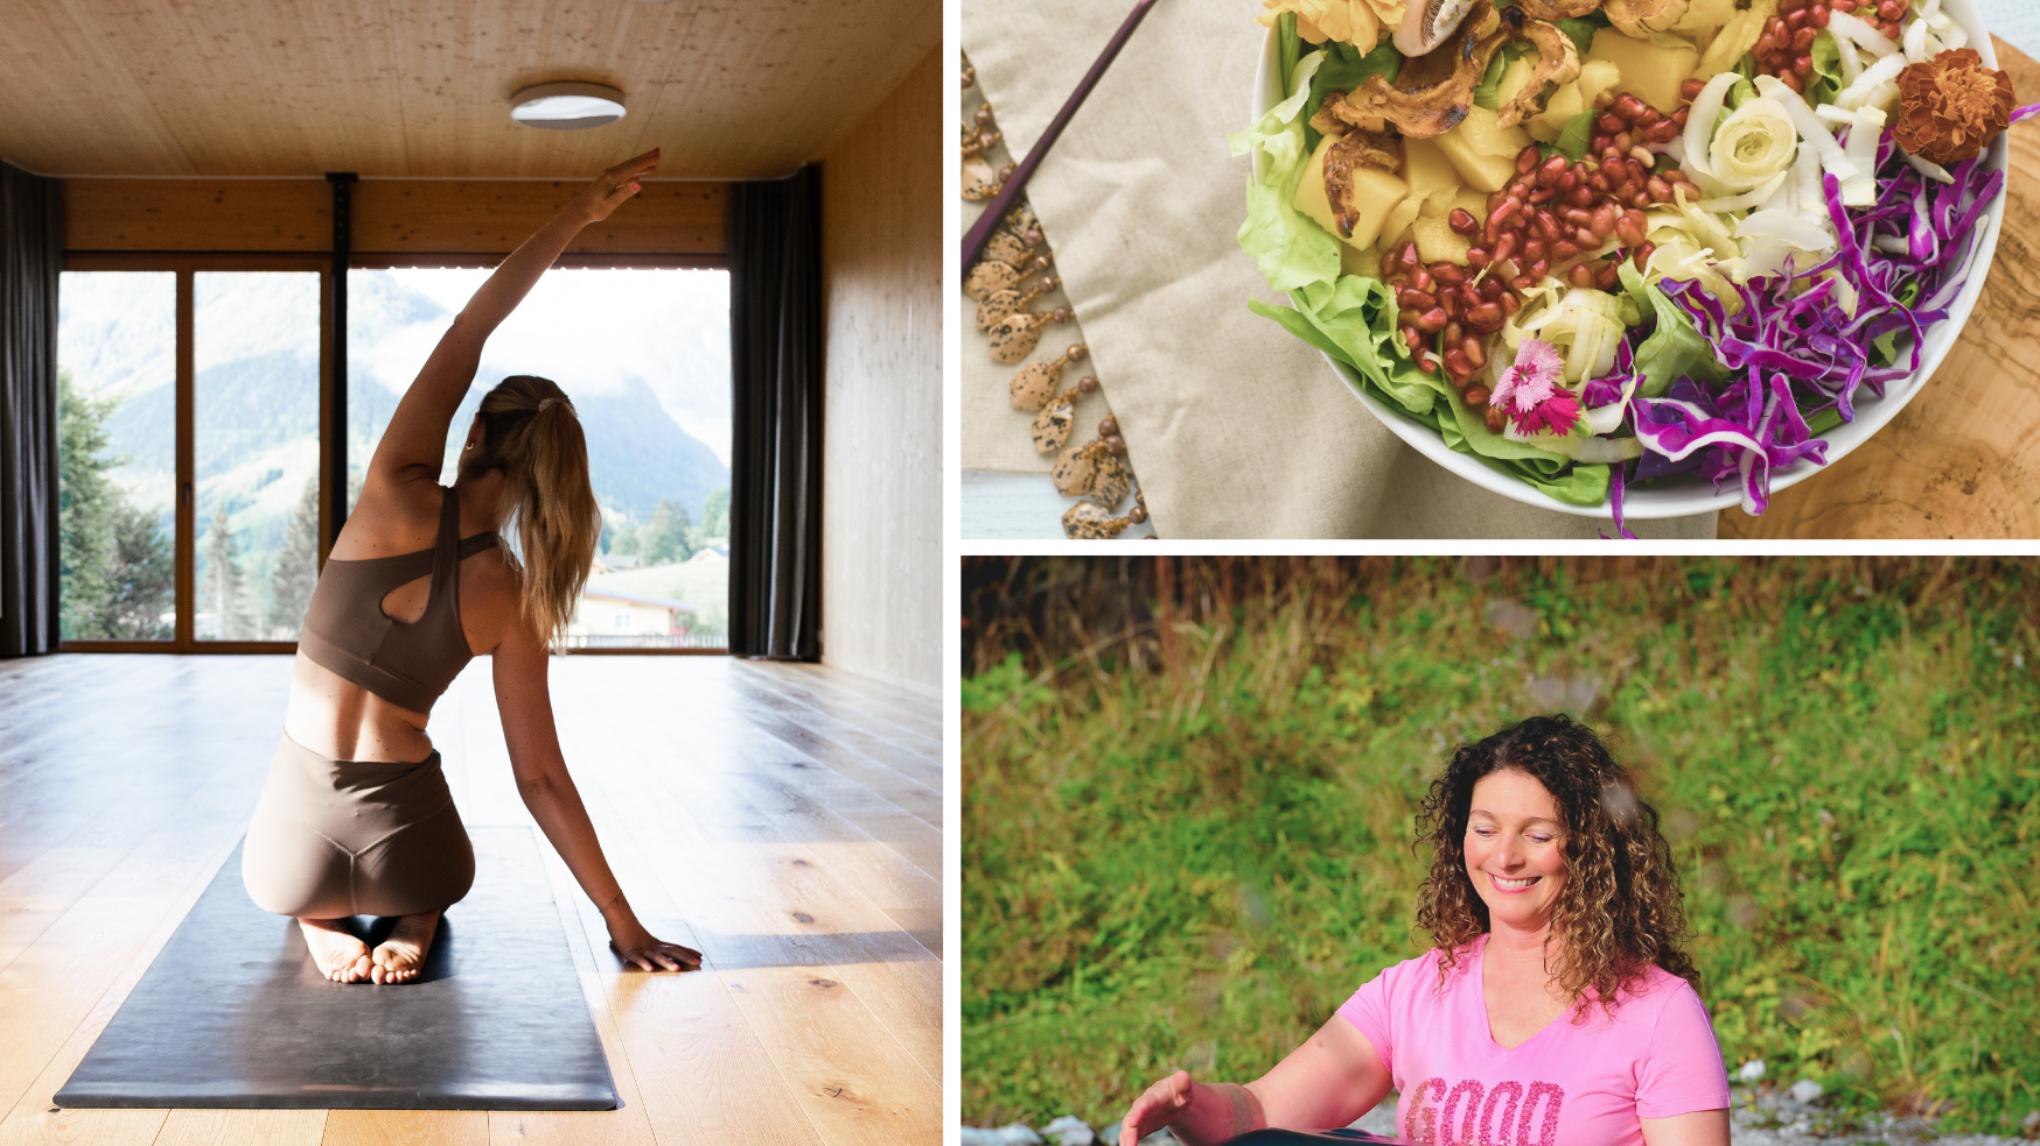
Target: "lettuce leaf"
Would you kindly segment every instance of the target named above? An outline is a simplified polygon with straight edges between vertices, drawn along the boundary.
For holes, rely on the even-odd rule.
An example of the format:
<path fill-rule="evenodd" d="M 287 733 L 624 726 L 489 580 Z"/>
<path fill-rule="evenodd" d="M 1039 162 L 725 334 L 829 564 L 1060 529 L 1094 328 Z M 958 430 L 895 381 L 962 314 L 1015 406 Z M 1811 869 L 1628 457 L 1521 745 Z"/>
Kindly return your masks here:
<path fill-rule="evenodd" d="M 1594 121 L 1600 113 L 1597 109 L 1590 108 L 1571 118 L 1553 142 L 1552 149 L 1576 161 L 1582 159 L 1590 145 Z"/>
<path fill-rule="evenodd" d="M 1297 30 L 1297 13 L 1285 12 L 1279 16 L 1277 26 L 1280 75 L 1280 90 L 1286 93 L 1290 91 L 1293 74 L 1301 54 L 1301 37 Z"/>
<path fill-rule="evenodd" d="M 1595 33 L 1601 28 L 1610 26 L 1610 22 L 1603 12 L 1596 10 L 1583 17 L 1561 18 L 1554 23 L 1572 39 L 1580 56 L 1584 57 L 1590 52 Z"/>
<path fill-rule="evenodd" d="M 1635 352 L 1633 369 L 1643 377 L 1636 394 L 1648 398 L 1661 398 L 1681 375 L 1704 381 L 1721 382 L 1728 376 L 1716 358 L 1712 345 L 1682 310 L 1654 285 L 1646 282 L 1629 259 L 1619 263 L 1619 273 L 1624 285 L 1639 306 L 1655 312 L 1656 328 Z"/>
<path fill-rule="evenodd" d="M 1348 370 L 1350 384 L 1375 391 L 1419 423 L 1434 429 L 1449 448 L 1474 455 L 1495 470 L 1527 483 L 1565 504 L 1596 506 L 1606 502 L 1611 477 L 1609 464 L 1578 464 L 1570 458 L 1489 432 L 1481 415 L 1468 408 L 1442 374 L 1427 375 L 1417 369 L 1395 337 L 1395 307 L 1390 288 L 1376 279 L 1347 275 L 1333 283 L 1308 286 L 1293 293 L 1294 310 L 1250 301 L 1252 311 L 1274 320 Z"/>
<path fill-rule="evenodd" d="M 1840 53 L 1832 32 L 1824 28 L 1818 33 L 1809 51 L 1814 75 L 1805 92 L 1805 98 L 1809 108 L 1833 102 L 1842 87 Z"/>
<path fill-rule="evenodd" d="M 1286 292 L 1309 283 L 1335 280 L 1340 270 L 1339 240 L 1293 207 L 1294 194 L 1310 155 L 1305 143 L 1302 110 L 1313 78 L 1327 54 L 1321 52 L 1302 57 L 1294 73 L 1290 95 L 1270 109 L 1255 126 L 1229 136 L 1232 153 L 1265 156 L 1266 172 L 1257 178 L 1250 169 L 1247 192 L 1248 210 L 1236 237 L 1244 250 L 1255 257 L 1265 278 L 1275 289 Z"/>

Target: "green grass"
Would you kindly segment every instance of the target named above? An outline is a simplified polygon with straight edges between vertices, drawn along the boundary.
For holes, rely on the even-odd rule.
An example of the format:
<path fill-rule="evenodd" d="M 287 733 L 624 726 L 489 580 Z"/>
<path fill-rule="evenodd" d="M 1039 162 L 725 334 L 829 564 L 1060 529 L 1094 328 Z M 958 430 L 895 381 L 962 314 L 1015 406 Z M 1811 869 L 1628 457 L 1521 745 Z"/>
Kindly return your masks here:
<path fill-rule="evenodd" d="M 1247 1081 L 1265 1071 L 1385 965 L 1424 950 L 1412 916 L 1425 862 L 1410 847 L 1416 802 L 1452 747 L 1534 712 L 1568 708 L 1604 732 L 1659 811 L 1679 862 L 1702 991 L 1729 1067 L 1762 1057 L 1776 1082 L 1815 1077 L 1844 1109 L 1937 1112 L 1945 1129 L 2005 1131 L 2040 1104 L 2040 781 L 2035 577 L 2009 562 L 1981 571 L 1950 563 L 1675 560 L 1575 583 L 1575 567 L 1554 561 L 1473 583 L 1455 562 L 1419 560 L 1372 567 L 1372 579 L 1340 585 L 1320 568 L 1297 589 L 1250 575 L 1254 589 L 1177 621 L 1173 671 L 1160 666 L 1151 632 L 1129 643 L 1007 634 L 1031 658 L 982 645 L 963 688 L 963 1111 L 966 1124 L 1041 1123 L 1064 1112 L 1109 1124 L 1147 1082 L 1180 1065 L 1209 1080 Z M 1516 605 L 1532 610 L 1534 633 L 1511 638 L 1487 620 Z"/>

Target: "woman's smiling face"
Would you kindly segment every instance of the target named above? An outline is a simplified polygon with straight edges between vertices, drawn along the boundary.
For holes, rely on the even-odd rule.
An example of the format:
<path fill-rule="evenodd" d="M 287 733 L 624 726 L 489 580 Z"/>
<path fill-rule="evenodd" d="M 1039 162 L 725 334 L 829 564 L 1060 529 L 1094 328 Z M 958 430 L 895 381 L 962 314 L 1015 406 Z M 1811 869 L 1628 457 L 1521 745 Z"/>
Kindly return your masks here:
<path fill-rule="evenodd" d="M 1548 919 L 1565 879 L 1562 814 L 1553 796 L 1537 779 L 1519 770 L 1501 769 L 1482 777 L 1474 786 L 1463 853 L 1469 877 L 1489 911 L 1491 922 L 1527 928 L 1541 927 Z"/>

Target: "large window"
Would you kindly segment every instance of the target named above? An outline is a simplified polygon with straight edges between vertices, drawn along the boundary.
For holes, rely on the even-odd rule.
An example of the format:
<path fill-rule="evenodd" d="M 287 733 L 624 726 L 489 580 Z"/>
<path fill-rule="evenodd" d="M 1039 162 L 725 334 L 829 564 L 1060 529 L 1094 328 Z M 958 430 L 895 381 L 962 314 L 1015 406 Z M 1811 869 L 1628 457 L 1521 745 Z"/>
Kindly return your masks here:
<path fill-rule="evenodd" d="M 347 426 L 321 426 L 323 272 L 316 256 L 74 255 L 59 284 L 61 635 L 68 642 L 161 642 L 169 647 L 275 648 L 295 640 L 316 579 L 324 507 L 322 443 L 345 435 L 349 508 L 392 412 L 444 331 L 494 267 L 357 269 L 349 273 Z M 573 398 L 587 437 L 592 485 L 604 519 L 594 566 L 566 639 L 577 648 L 716 649 L 726 648 L 731 421 L 728 272 L 714 269 L 554 269 L 546 274 L 490 340 L 467 399 L 450 425 L 441 482 L 452 483 L 460 444 L 483 394 L 508 374 L 537 374 L 553 379 Z"/>
<path fill-rule="evenodd" d="M 605 518 L 593 571 L 566 638 L 573 647 L 722 647 L 727 645 L 728 538 L 731 419 L 728 273 L 720 270 L 554 268 L 546 274 L 489 340 L 469 395 L 452 420 L 440 481 L 454 481 L 460 444 L 484 394 L 507 375 L 530 374 L 551 378 L 572 398 L 587 436 L 592 486 Z M 348 461 L 352 496 L 398 401 L 447 327 L 491 272 L 487 268 L 354 269 L 349 275 Z"/>
<path fill-rule="evenodd" d="M 170 640 L 175 627 L 175 488 L 176 275 L 172 272 L 66 272 L 60 279 L 58 340 L 61 635 L 64 639 Z"/>

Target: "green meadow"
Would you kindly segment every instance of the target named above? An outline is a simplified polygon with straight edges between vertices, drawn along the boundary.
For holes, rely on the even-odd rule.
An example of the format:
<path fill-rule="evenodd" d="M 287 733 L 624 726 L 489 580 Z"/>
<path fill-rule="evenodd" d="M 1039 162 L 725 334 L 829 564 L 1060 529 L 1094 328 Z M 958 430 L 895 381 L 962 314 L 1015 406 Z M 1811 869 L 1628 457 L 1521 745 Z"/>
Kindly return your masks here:
<path fill-rule="evenodd" d="M 2009 1131 L 2040 1104 L 2040 583 L 2031 562 L 1890 559 L 1244 559 L 970 559 L 964 568 L 962 1106 L 965 1124 L 1041 1123 L 1070 1112 L 1098 1127 L 1117 1120 L 1143 1085 L 1180 1065 L 1204 1080 L 1251 1081 L 1304 1039 L 1365 979 L 1429 946 L 1413 922 L 1425 861 L 1412 847 L 1416 806 L 1452 748 L 1534 713 L 1565 710 L 1595 726 L 1634 773 L 1675 851 L 1705 1000 L 1729 1069 L 1762 1058 L 1771 1084 L 1816 1079 L 1839 1116 L 1878 1110 L 1932 1115 L 1945 1131 Z"/>

